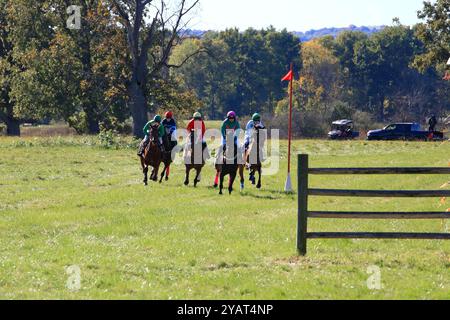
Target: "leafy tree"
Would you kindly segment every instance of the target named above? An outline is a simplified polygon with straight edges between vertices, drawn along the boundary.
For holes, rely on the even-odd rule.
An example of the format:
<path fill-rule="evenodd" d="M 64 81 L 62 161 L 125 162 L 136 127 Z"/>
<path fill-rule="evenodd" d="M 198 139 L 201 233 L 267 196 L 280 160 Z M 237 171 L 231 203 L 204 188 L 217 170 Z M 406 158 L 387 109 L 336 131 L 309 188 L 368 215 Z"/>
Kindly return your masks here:
<path fill-rule="evenodd" d="M 217 33 L 211 33 L 203 39 L 187 39 L 179 46 L 175 48 L 171 57 L 171 64 L 179 64 L 193 53 L 199 51 L 201 47 L 205 49 L 194 57 L 180 68 L 172 70 L 177 77 L 181 78 L 186 88 L 195 92 L 196 96 L 202 101 L 204 110 L 202 111 L 211 119 L 216 119 L 222 116 L 226 112 L 227 98 L 235 95 L 236 89 L 234 79 L 235 66 L 228 52 L 228 45 L 222 40 L 217 38 Z"/>
<path fill-rule="evenodd" d="M 338 99 L 339 91 L 339 70 L 338 59 L 334 56 L 332 51 L 322 45 L 320 40 L 312 40 L 302 45 L 302 62 L 303 68 L 301 72 L 300 81 L 302 101 L 299 105 L 304 105 L 304 109 L 317 109 L 318 106 L 324 106 L 329 105 L 331 101 Z"/>
<path fill-rule="evenodd" d="M 32 115 L 23 113 L 20 107 L 21 100 L 14 94 L 22 84 L 21 81 L 28 72 L 26 61 L 33 58 L 41 49 L 46 47 L 52 30 L 48 28 L 48 17 L 41 14 L 45 6 L 43 3 L 29 0 L 20 0 L 14 1 L 0 0 L 0 112 L 0 120 L 7 124 L 7 135 L 20 135 L 20 124 L 23 122 L 36 119 L 36 115 Z M 34 22 L 30 25 L 25 21 L 31 21 Z"/>
<path fill-rule="evenodd" d="M 120 22 L 125 30 L 128 49 L 130 56 L 128 66 L 131 71 L 126 83 L 130 109 L 133 119 L 133 134 L 138 137 L 142 136 L 142 128 L 147 121 L 148 103 L 148 92 L 152 90 L 149 81 L 161 77 L 161 72 L 171 67 L 168 62 L 173 48 L 179 43 L 181 30 L 186 26 L 185 17 L 198 5 L 199 0 L 182 0 L 176 1 L 175 6 L 171 8 L 168 2 L 163 0 L 159 2 L 152 0 L 110 0 L 111 8 L 118 17 Z"/>
<path fill-rule="evenodd" d="M 433 2 L 425 1 L 423 9 L 418 12 L 418 17 L 427 22 L 419 23 L 416 27 L 416 36 L 424 43 L 426 50 L 421 54 L 417 55 L 414 61 L 414 66 L 422 72 L 423 72 L 430 67 L 437 67 L 442 70 L 450 57 L 450 0 L 438 0 Z"/>
<path fill-rule="evenodd" d="M 48 47 L 36 52 L 30 58 L 23 60 L 28 72 L 23 74 L 20 80 L 21 86 L 17 87 L 15 94 L 23 112 L 43 116 L 48 114 L 65 120 L 80 133 L 89 133 L 94 134 L 99 132 L 100 122 L 104 122 L 111 114 L 118 115 L 123 121 L 127 114 L 125 108 L 119 108 L 125 104 L 126 95 L 122 83 L 127 74 L 126 67 L 126 48 L 123 40 L 123 31 L 114 25 L 114 21 L 104 1 L 90 0 L 71 1 L 70 4 L 81 6 L 81 28 L 72 30 L 66 27 L 68 1 L 59 0 L 47 1 L 43 9 L 44 13 L 50 17 L 49 25 L 54 32 Z M 33 24 L 33 19 L 23 21 L 29 24 Z"/>
<path fill-rule="evenodd" d="M 273 105 L 284 96 L 285 91 L 280 81 L 281 76 L 287 72 L 290 62 L 294 62 L 297 68 L 301 67 L 299 39 L 285 30 L 279 32 L 272 28 L 262 30 L 251 29 L 241 32 L 237 29 L 229 29 L 219 33 L 211 32 L 206 35 L 200 40 L 185 41 L 181 47 L 174 51 L 174 58 L 179 59 L 196 48 L 203 47 L 204 52 L 194 57 L 176 72 L 181 75 L 185 83 L 196 92 L 199 98 L 205 103 L 209 117 L 215 119 L 223 117 L 227 110 L 232 109 L 242 116 L 249 115 L 255 111 L 273 113 Z"/>

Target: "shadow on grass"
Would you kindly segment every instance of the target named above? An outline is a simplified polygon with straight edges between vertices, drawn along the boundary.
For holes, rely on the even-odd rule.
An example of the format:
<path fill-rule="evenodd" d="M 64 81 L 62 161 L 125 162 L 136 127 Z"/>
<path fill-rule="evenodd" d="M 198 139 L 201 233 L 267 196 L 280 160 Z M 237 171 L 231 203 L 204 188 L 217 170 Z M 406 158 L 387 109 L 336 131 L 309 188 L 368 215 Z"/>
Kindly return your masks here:
<path fill-rule="evenodd" d="M 253 187 L 251 186 L 240 193 L 244 197 L 252 197 L 257 199 L 274 200 L 287 199 L 291 200 L 295 199 L 296 194 L 294 193 L 287 193 L 283 191 L 270 189 L 260 189 L 262 190 L 255 189 L 256 193 L 247 191 Z"/>

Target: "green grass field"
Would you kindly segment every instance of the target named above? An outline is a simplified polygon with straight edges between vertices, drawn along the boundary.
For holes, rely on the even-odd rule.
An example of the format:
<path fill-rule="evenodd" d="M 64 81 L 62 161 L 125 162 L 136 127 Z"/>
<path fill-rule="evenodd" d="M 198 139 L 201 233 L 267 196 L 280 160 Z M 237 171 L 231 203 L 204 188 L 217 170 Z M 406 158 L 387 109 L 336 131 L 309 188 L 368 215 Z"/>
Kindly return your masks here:
<path fill-rule="evenodd" d="M 173 166 L 169 182 L 144 187 L 133 140 L 124 138 L 106 148 L 96 137 L 73 137 L 61 138 L 0 138 L 0 299 L 314 299 L 450 299 L 450 243 L 445 241 L 401 240 L 310 240 L 308 257 L 296 257 L 296 196 L 283 194 L 286 166 L 286 144 L 282 143 L 280 171 L 278 175 L 263 177 L 263 188 L 260 192 L 247 183 L 245 192 L 219 196 L 212 187 L 213 169 L 210 165 L 204 171 L 198 189 L 183 186 L 184 166 Z M 343 166 L 448 166 L 450 161 L 450 143 L 376 142 L 335 142 L 310 140 L 294 142 L 295 153 L 305 152 L 311 155 L 311 167 Z M 317 187 L 384 189 L 429 189 L 448 188 L 449 176 L 413 176 L 313 176 L 309 185 Z M 446 211 L 450 202 L 439 199 L 388 199 L 311 198 L 310 210 L 420 211 L 425 210 Z M 310 231 L 350 231 L 449 232 L 449 222 L 440 220 L 309 220 Z M 367 271 L 369 266 L 379 266 L 381 273 L 382 290 L 370 290 L 366 283 L 370 275 Z M 81 289 L 69 290 L 66 283 L 72 279 L 66 268 L 74 265 L 80 268 Z"/>

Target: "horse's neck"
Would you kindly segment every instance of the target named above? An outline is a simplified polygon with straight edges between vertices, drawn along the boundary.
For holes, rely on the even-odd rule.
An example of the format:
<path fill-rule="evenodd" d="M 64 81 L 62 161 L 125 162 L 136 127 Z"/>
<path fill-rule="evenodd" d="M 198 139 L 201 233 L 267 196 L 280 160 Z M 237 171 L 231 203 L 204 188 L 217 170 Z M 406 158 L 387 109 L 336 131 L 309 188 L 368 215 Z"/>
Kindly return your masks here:
<path fill-rule="evenodd" d="M 227 160 L 231 159 L 231 164 L 234 164 L 235 160 L 237 161 L 238 150 L 236 145 L 234 145 L 234 149 L 232 157 L 227 157 L 229 151 L 227 148 L 223 153 L 223 161 L 226 165 Z"/>
<path fill-rule="evenodd" d="M 193 164 L 194 160 L 194 150 L 198 150 L 200 147 L 202 160 L 203 163 L 203 154 L 202 143 L 193 143 L 192 139 L 191 138 L 191 143 L 189 153 L 189 157 L 190 157 Z"/>
<path fill-rule="evenodd" d="M 248 150 L 248 154 L 249 156 L 253 153 L 251 152 L 256 152 L 257 162 L 259 163 L 261 158 L 262 152 L 263 152 L 262 147 L 264 144 L 265 143 L 261 143 L 261 136 L 258 140 L 255 136 L 255 138 L 251 144 L 250 145 Z"/>

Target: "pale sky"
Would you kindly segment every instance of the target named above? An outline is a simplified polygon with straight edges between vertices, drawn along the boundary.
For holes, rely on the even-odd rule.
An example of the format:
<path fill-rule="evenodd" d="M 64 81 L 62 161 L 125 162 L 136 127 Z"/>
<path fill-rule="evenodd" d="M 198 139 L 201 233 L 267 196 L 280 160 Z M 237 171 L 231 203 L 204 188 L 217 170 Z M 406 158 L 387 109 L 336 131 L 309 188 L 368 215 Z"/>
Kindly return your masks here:
<path fill-rule="evenodd" d="M 423 8 L 423 0 L 200 0 L 200 7 L 196 10 L 195 17 L 188 26 L 193 29 L 210 30 L 222 30 L 232 27 L 237 27 L 242 30 L 252 27 L 258 29 L 272 25 L 279 30 L 285 28 L 289 31 L 304 31 L 326 27 L 345 27 L 352 24 L 358 26 L 391 25 L 393 17 L 399 17 L 403 24 L 412 25 L 419 21 L 417 17 L 417 11 Z"/>

